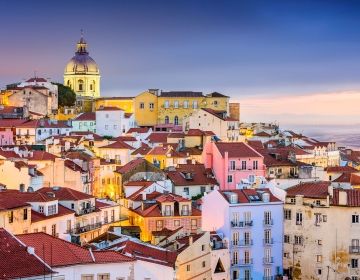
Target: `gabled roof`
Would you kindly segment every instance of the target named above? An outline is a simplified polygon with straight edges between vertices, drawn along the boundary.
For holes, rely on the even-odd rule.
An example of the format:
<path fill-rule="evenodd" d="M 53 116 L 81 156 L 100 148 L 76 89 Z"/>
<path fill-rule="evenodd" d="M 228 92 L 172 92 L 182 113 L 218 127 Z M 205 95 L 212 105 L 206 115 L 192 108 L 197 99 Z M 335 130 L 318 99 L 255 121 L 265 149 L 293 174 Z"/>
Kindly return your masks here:
<path fill-rule="evenodd" d="M 167 141 L 167 137 L 169 133 L 167 132 L 154 132 L 152 133 L 145 139 L 152 143 L 166 143 Z"/>
<path fill-rule="evenodd" d="M 135 137 L 131 136 L 118 136 L 120 137 L 112 138 L 111 141 L 116 141 L 131 142 L 137 142 L 137 139 Z"/>
<path fill-rule="evenodd" d="M 116 168 L 116 172 L 122 174 L 126 173 L 132 170 L 138 166 L 146 162 L 146 160 L 142 158 L 140 158 L 131 161 L 124 165 Z"/>
<path fill-rule="evenodd" d="M 229 157 L 262 157 L 262 155 L 248 145 L 242 142 L 216 142 L 215 145 L 223 157 L 225 156 L 225 152 L 228 152 Z"/>
<path fill-rule="evenodd" d="M 134 151 L 133 150 L 132 155 L 146 155 L 151 149 L 147 144 L 143 143 L 141 143 L 141 147 L 140 147 Z"/>
<path fill-rule="evenodd" d="M 94 198 L 94 196 L 68 188 L 62 187 L 52 187 L 54 188 L 48 187 L 43 187 L 37 191 L 37 193 L 48 194 L 54 194 L 56 199 L 60 201 L 74 201 L 88 199 Z"/>
<path fill-rule="evenodd" d="M 218 118 L 224 121 L 239 121 L 239 119 L 232 118 L 228 116 L 226 111 L 216 110 L 209 108 L 201 108 L 201 110 L 205 111 Z"/>
<path fill-rule="evenodd" d="M 31 223 L 34 223 L 60 217 L 70 215 L 75 215 L 75 211 L 69 209 L 59 204 L 58 205 L 58 213 L 53 215 L 49 215 L 47 216 L 41 213 L 31 210 Z"/>
<path fill-rule="evenodd" d="M 199 239 L 204 236 L 205 232 L 197 234 L 192 234 L 188 236 L 183 236 L 185 237 L 178 238 L 171 242 L 165 245 L 164 248 L 167 248 L 174 245 L 176 242 L 179 246 L 179 247 L 176 251 L 177 253 L 181 253 L 182 252 L 189 247 L 191 242 L 190 240 L 192 240 L 192 242 L 196 242 Z"/>
<path fill-rule="evenodd" d="M 94 121 L 96 120 L 96 116 L 95 112 L 84 112 L 86 113 L 82 113 L 77 116 L 74 120 L 75 121 Z"/>
<path fill-rule="evenodd" d="M 124 255 L 113 251 L 92 252 L 89 250 L 67 241 L 41 232 L 41 233 L 22 234 L 17 236 L 20 240 L 28 246 L 34 247 L 36 254 L 46 262 L 52 264 L 52 267 L 59 267 L 76 265 L 81 264 L 104 263 L 117 263 L 133 261 L 133 258 Z"/>
<path fill-rule="evenodd" d="M 123 141 L 119 140 L 117 141 L 112 143 L 105 146 L 102 146 L 98 148 L 100 149 L 125 149 L 134 150 L 134 148 Z"/>
<path fill-rule="evenodd" d="M 218 92 L 213 92 L 208 94 L 205 96 L 210 97 L 216 97 L 225 98 L 229 98 L 229 96 L 224 95 Z"/>
<path fill-rule="evenodd" d="M 121 108 L 113 106 L 103 106 L 105 107 L 101 107 L 97 109 L 95 110 L 97 111 L 125 111 L 121 109 Z"/>
<path fill-rule="evenodd" d="M 228 194 L 229 194 L 233 193 L 238 195 L 237 196 L 238 203 L 248 203 L 257 202 L 261 203 L 262 201 L 262 193 L 267 193 L 270 195 L 269 200 L 269 202 L 282 202 L 278 198 L 273 195 L 269 189 L 262 188 L 260 189 L 235 189 L 229 190 L 219 191 L 225 199 L 226 200 L 230 203 L 230 198 L 229 200 Z"/>
<path fill-rule="evenodd" d="M 27 246 L 23 244 L 14 236 L 4 229 L 0 227 L 0 279 L 16 279 L 32 277 L 39 276 L 44 276 L 50 274 L 52 271 L 50 267 L 42 262 L 37 256 L 28 252 Z"/>
<path fill-rule="evenodd" d="M 325 172 L 326 171 L 329 173 L 355 173 L 360 171 L 350 166 L 335 166 L 333 167 L 329 167 L 325 168 Z"/>
<path fill-rule="evenodd" d="M 127 132 L 127 134 L 134 133 L 146 133 L 151 129 L 148 127 L 139 127 L 135 128 L 130 128 Z"/>
<path fill-rule="evenodd" d="M 329 194 L 329 187 L 331 184 L 331 182 L 325 181 L 314 181 L 312 182 L 304 182 L 289 188 L 286 191 L 288 197 L 294 197 L 297 195 L 302 195 L 307 198 L 326 198 Z"/>
<path fill-rule="evenodd" d="M 189 129 L 186 134 L 186 136 L 213 136 L 216 134 L 211 131 L 205 131 L 198 129 Z"/>

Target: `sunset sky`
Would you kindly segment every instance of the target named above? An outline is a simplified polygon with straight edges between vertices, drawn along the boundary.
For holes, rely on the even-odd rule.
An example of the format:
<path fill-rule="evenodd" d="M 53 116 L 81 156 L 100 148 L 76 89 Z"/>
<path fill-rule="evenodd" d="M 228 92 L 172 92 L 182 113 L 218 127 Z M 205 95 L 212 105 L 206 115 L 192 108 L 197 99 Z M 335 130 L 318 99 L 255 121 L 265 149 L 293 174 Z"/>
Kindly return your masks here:
<path fill-rule="evenodd" d="M 218 91 L 228 95 L 241 103 L 243 121 L 278 121 L 285 124 L 360 124 L 360 1 L 267 1 L 202 1 L 198 0 L 168 1 L 60 1 L 55 7 L 53 1 L 35 1 L 1 1 L 0 48 L 0 87 L 32 76 L 35 70 L 39 76 L 51 77 L 53 81 L 61 81 L 64 67 L 75 51 L 75 44 L 80 35 L 80 29 L 84 28 L 90 54 L 99 65 L 102 77 L 102 96 L 133 96 L 149 88 L 168 90 Z"/>

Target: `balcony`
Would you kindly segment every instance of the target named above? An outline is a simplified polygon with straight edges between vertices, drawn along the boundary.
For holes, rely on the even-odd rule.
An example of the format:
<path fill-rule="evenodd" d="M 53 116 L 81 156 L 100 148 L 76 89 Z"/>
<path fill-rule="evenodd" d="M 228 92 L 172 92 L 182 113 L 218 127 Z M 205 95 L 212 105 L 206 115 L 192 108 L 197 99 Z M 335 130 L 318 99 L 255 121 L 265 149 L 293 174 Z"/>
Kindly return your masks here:
<path fill-rule="evenodd" d="M 231 221 L 231 226 L 235 228 L 244 228 L 253 226 L 253 221 Z"/>
<path fill-rule="evenodd" d="M 81 209 L 78 211 L 78 215 L 82 215 L 91 213 L 95 211 L 95 206 L 91 207 L 89 207 Z"/>
<path fill-rule="evenodd" d="M 265 238 L 267 239 L 263 239 L 263 244 L 266 246 L 275 244 L 274 243 L 273 238 Z"/>
<path fill-rule="evenodd" d="M 274 261 L 273 257 L 267 257 L 263 258 L 263 264 L 266 264 L 264 265 L 269 264 L 273 264 L 274 262 Z"/>
<path fill-rule="evenodd" d="M 79 234 L 88 232 L 96 229 L 101 228 L 102 224 L 101 222 L 93 224 L 92 224 L 80 227 L 76 227 L 70 230 L 69 233 L 72 234 Z"/>
<path fill-rule="evenodd" d="M 232 265 L 234 267 L 238 267 L 251 266 L 253 264 L 253 260 L 252 258 L 250 259 L 241 259 L 236 262 L 233 262 Z"/>
<path fill-rule="evenodd" d="M 349 246 L 349 253 L 352 254 L 360 254 L 360 246 Z"/>
<path fill-rule="evenodd" d="M 266 219 L 264 220 L 263 221 L 263 225 L 267 227 L 272 226 L 274 223 L 273 219 Z"/>
<path fill-rule="evenodd" d="M 232 243 L 233 247 L 247 247 L 253 245 L 253 240 L 251 239 L 247 240 L 233 240 Z"/>

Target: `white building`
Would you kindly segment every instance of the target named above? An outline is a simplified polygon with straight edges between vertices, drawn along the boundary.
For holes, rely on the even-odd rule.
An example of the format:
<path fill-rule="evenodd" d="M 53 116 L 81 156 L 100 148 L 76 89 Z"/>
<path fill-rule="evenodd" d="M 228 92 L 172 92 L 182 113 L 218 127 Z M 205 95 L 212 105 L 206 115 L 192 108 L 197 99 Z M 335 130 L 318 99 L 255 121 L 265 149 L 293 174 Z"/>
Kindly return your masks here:
<path fill-rule="evenodd" d="M 82 131 L 89 131 L 95 133 L 96 133 L 96 114 L 93 112 L 87 112 L 79 114 L 76 118 L 75 117 L 72 121 L 72 123 L 73 131 L 77 132 Z"/>
<path fill-rule="evenodd" d="M 231 274 L 230 279 L 234 280 L 241 279 L 273 279 L 278 275 L 282 273 L 283 216 L 283 202 L 278 199 L 267 189 L 236 189 L 238 190 L 221 191 L 215 190 L 203 197 L 202 212 L 202 229 L 208 231 L 215 231 L 227 238 L 230 244 L 231 270 Z"/>

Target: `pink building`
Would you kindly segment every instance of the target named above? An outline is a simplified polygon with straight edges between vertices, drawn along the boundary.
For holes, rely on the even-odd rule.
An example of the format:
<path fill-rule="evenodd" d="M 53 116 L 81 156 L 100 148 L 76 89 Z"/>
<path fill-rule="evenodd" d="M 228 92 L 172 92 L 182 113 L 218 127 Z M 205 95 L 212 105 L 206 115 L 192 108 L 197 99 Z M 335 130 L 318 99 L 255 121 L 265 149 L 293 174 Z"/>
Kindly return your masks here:
<path fill-rule="evenodd" d="M 19 125 L 25 122 L 27 120 L 19 119 L 0 119 L 0 146 L 9 145 L 13 145 L 14 143 L 14 138 L 16 133 L 16 129 L 17 125 Z"/>
<path fill-rule="evenodd" d="M 221 190 L 235 189 L 237 185 L 242 182 L 247 181 L 251 183 L 255 181 L 255 177 L 258 176 L 264 177 L 266 170 L 264 164 L 264 159 L 262 155 L 248 145 L 242 142 L 211 142 L 206 144 L 203 154 L 203 158 L 206 168 L 212 168 L 213 172 L 219 183 Z"/>

